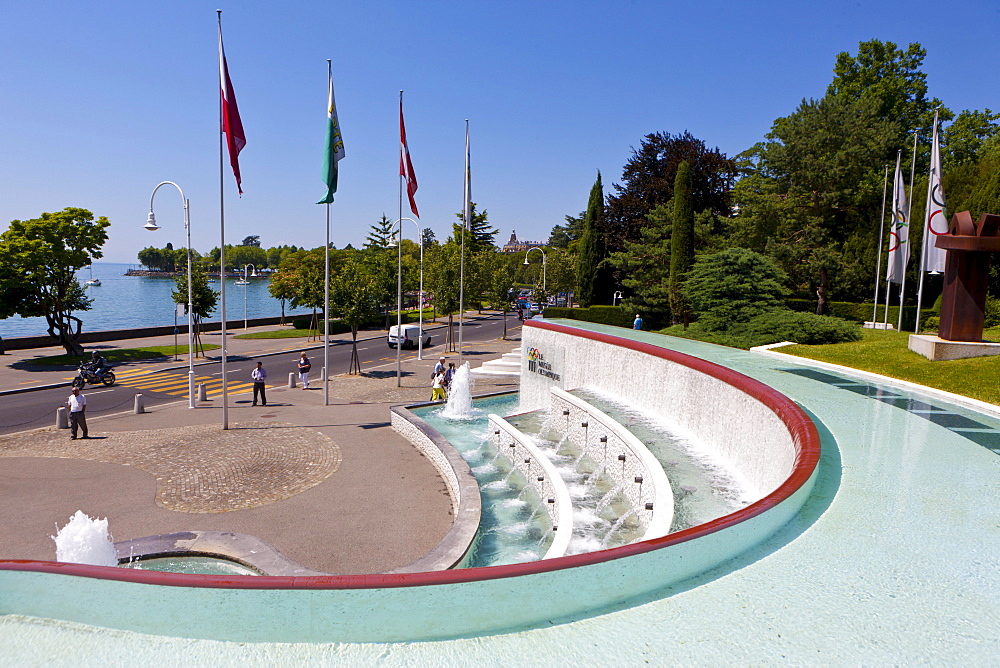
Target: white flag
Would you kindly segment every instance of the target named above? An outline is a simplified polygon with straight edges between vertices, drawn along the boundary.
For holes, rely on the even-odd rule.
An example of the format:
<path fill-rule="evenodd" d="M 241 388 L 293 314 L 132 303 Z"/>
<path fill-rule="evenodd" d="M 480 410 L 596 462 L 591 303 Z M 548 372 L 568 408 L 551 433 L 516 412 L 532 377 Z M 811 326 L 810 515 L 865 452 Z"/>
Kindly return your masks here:
<path fill-rule="evenodd" d="M 935 247 L 936 236 L 948 234 L 949 227 L 945 211 L 945 197 L 941 181 L 942 175 L 938 124 L 936 115 L 934 124 L 927 198 L 923 270 L 930 272 L 944 272 L 947 250 Z"/>
<path fill-rule="evenodd" d="M 471 161 L 468 120 L 466 120 L 466 129 L 465 148 L 466 152 L 465 171 L 464 206 L 463 217 L 463 222 L 466 230 L 471 230 L 472 226 L 471 187 Z"/>
<path fill-rule="evenodd" d="M 898 284 L 902 283 L 910 253 L 909 234 L 909 223 L 904 182 L 900 166 L 901 151 L 897 155 L 897 162 L 894 179 L 892 207 L 892 225 L 890 231 L 890 240 L 887 270 L 887 280 Z"/>

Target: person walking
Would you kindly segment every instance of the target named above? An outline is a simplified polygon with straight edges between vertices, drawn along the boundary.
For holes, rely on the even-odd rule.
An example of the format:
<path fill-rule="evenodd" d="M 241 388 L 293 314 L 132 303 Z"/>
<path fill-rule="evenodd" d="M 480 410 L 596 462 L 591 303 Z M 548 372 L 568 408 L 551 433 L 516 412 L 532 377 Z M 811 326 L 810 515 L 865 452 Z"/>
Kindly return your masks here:
<path fill-rule="evenodd" d="M 446 358 L 442 356 L 439 360 L 435 365 L 432 372 L 432 378 L 445 371 L 446 367 Z"/>
<path fill-rule="evenodd" d="M 444 385 L 446 392 L 451 392 L 451 384 L 454 376 L 456 372 L 455 364 L 456 363 L 452 362 L 448 364 L 448 369 L 444 373 Z"/>
<path fill-rule="evenodd" d="M 79 387 L 72 387 L 72 393 L 68 398 L 67 404 L 69 411 L 71 434 L 71 440 L 76 440 L 78 429 L 82 430 L 82 439 L 89 439 L 87 424 L 85 416 L 85 411 L 87 403 L 86 397 L 80 391 Z"/>
<path fill-rule="evenodd" d="M 309 374 L 311 367 L 311 365 L 308 359 L 305 351 L 302 351 L 298 363 L 299 377 L 303 390 L 309 390 Z"/>
<path fill-rule="evenodd" d="M 252 405 L 256 407 L 259 393 L 261 402 L 263 406 L 267 405 L 265 390 L 265 381 L 267 377 L 267 373 L 263 366 L 261 361 L 256 362 L 256 368 L 252 371 L 251 376 L 253 381 L 253 400 Z"/>
<path fill-rule="evenodd" d="M 634 320 L 633 325 L 633 330 L 642 330 L 643 324 L 643 320 L 640 315 L 637 313 Z"/>

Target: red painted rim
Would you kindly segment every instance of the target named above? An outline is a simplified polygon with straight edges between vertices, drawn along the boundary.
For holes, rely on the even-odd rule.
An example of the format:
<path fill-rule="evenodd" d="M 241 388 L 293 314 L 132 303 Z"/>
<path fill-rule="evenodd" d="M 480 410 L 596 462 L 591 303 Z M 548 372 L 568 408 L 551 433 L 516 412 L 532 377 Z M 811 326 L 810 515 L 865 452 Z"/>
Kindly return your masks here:
<path fill-rule="evenodd" d="M 665 548 L 728 528 L 761 514 L 785 501 L 808 481 L 819 462 L 821 447 L 817 429 L 805 412 L 788 397 L 756 380 L 720 365 L 682 353 L 634 340 L 548 322 L 528 320 L 524 325 L 623 347 L 677 363 L 730 384 L 770 408 L 785 424 L 792 436 L 797 453 L 793 472 L 775 491 L 749 506 L 704 524 L 658 538 L 600 551 L 528 563 L 432 572 L 294 577 L 276 576 L 235 576 L 179 574 L 45 561 L 15 560 L 0 561 L 0 570 L 51 573 L 164 586 L 245 589 L 300 590 L 392 588 L 451 584 L 522 576 L 596 564 Z"/>

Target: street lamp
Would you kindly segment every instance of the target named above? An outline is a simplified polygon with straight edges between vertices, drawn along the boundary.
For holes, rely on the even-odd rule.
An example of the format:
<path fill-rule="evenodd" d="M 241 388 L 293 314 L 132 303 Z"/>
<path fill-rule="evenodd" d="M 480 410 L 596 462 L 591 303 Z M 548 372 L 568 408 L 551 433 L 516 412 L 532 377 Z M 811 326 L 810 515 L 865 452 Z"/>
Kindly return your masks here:
<path fill-rule="evenodd" d="M 255 265 L 251 264 L 245 264 L 243 268 L 243 280 L 236 283 L 243 285 L 244 297 L 244 328 L 246 331 L 248 322 L 247 317 L 247 286 L 249 283 L 247 273 L 248 267 L 253 267 L 253 270 L 249 277 L 257 277 Z"/>
<path fill-rule="evenodd" d="M 533 250 L 538 250 L 542 254 L 543 260 L 543 292 L 546 292 L 546 255 L 543 249 L 539 247 L 531 247 L 526 253 L 525 259 L 523 265 L 528 266 L 529 264 L 528 257 Z"/>
<path fill-rule="evenodd" d="M 616 301 L 622 299 L 623 296 L 621 291 L 615 291 L 613 295 L 613 306 L 616 305 Z"/>
<path fill-rule="evenodd" d="M 422 360 L 423 332 L 423 319 L 424 251 L 422 231 L 417 221 L 411 218 L 403 217 L 393 223 L 394 228 L 398 223 L 397 234 L 400 241 L 390 240 L 389 247 L 395 246 L 397 250 L 397 371 L 397 386 L 401 386 L 401 352 L 402 344 L 400 340 L 402 326 L 401 319 L 402 304 L 401 259 L 402 222 L 407 220 L 415 224 L 417 231 L 417 236 L 420 249 L 420 281 L 418 299 L 419 316 L 418 339 L 418 360 Z"/>
<path fill-rule="evenodd" d="M 187 302 L 189 357 L 189 376 L 188 380 L 189 400 L 189 409 L 196 408 L 194 385 L 195 374 L 194 367 L 193 301 L 192 272 L 191 241 L 189 214 L 189 202 L 185 197 L 183 191 L 175 182 L 165 181 L 158 184 L 152 192 L 150 200 L 149 214 L 144 228 L 150 231 L 155 231 L 160 228 L 156 223 L 153 207 L 153 200 L 158 189 L 165 185 L 173 185 L 179 192 L 182 200 L 183 212 L 183 222 L 187 237 Z"/>

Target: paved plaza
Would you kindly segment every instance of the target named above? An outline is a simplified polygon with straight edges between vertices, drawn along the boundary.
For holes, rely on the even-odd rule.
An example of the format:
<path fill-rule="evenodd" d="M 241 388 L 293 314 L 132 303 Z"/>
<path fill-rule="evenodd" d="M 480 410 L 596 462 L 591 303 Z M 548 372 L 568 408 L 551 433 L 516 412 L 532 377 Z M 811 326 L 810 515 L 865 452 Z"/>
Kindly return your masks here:
<path fill-rule="evenodd" d="M 200 402 L 198 409 L 188 409 L 186 400 L 155 406 L 143 415 L 129 411 L 89 417 L 90 439 L 71 441 L 68 430 L 52 427 L 0 437 L 0 504 L 9 511 L 0 516 L 0 554 L 7 559 L 55 560 L 55 546 L 50 537 L 79 509 L 93 517 L 107 517 L 115 541 L 182 531 L 226 531 L 254 535 L 307 568 L 330 573 L 376 573 L 404 566 L 428 553 L 452 527 L 451 504 L 444 482 L 428 460 L 389 427 L 390 406 L 428 400 L 430 369 L 441 354 L 456 362 L 459 353 L 442 353 L 440 345 L 422 361 L 406 355 L 402 387 L 398 387 L 393 363 L 357 376 L 330 376 L 330 406 L 324 406 L 322 383 L 314 379 L 310 391 L 280 385 L 286 378 L 275 372 L 267 406 L 252 407 L 249 393 L 230 395 L 229 430 L 222 430 L 221 398 Z M 287 340 L 243 340 L 230 354 L 272 354 L 268 368 L 292 368 L 298 349 Z M 466 345 L 462 354 L 474 367 L 519 345 L 519 329 L 507 340 Z M 43 354 L 36 349 L 1 358 L 0 379 L 8 389 L 28 372 L 11 368 L 11 359 Z M 516 388 L 516 380 L 478 380 L 476 393 Z M 121 340 L 115 346 L 130 347 L 154 343 Z M 311 350 L 314 361 L 323 351 Z"/>

